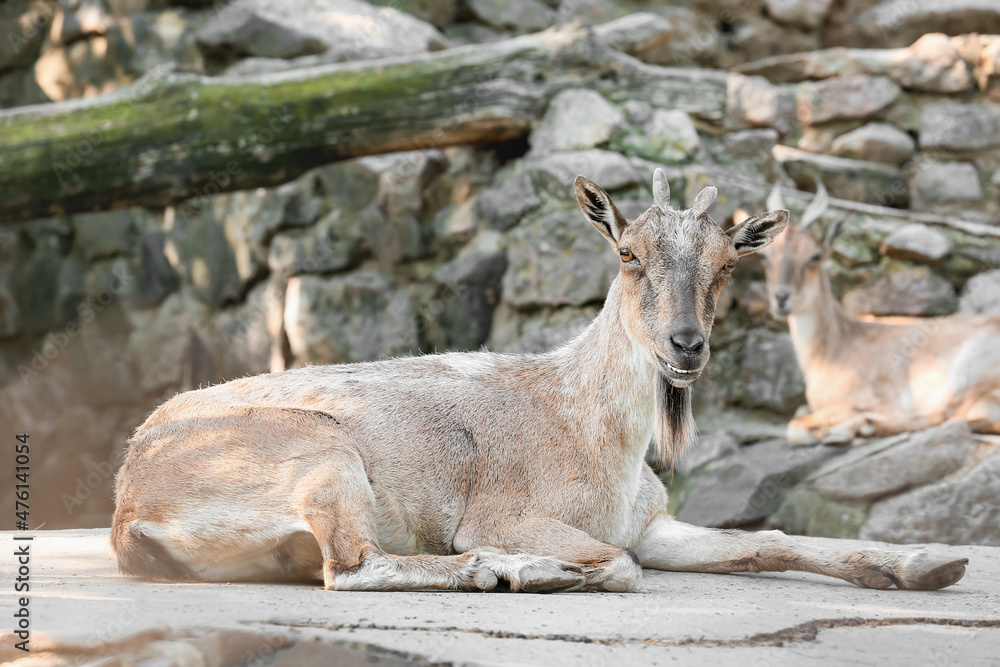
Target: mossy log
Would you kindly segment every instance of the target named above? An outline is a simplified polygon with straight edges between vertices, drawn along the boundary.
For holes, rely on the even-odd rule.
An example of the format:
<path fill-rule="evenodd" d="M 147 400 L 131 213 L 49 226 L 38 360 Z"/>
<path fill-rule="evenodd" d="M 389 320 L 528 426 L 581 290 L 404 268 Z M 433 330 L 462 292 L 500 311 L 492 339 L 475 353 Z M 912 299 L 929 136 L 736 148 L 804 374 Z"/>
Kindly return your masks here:
<path fill-rule="evenodd" d="M 613 100 L 637 99 L 685 110 L 709 124 L 720 124 L 725 109 L 725 73 L 651 66 L 609 48 L 591 31 L 572 26 L 534 35 L 407 58 L 341 64 L 247 77 L 207 77 L 181 73 L 150 74 L 129 88 L 108 96 L 0 111 L 0 222 L 135 205 L 159 206 L 200 195 L 284 183 L 316 165 L 369 154 L 511 140 L 528 133 L 556 92 L 573 87 L 592 87 Z"/>

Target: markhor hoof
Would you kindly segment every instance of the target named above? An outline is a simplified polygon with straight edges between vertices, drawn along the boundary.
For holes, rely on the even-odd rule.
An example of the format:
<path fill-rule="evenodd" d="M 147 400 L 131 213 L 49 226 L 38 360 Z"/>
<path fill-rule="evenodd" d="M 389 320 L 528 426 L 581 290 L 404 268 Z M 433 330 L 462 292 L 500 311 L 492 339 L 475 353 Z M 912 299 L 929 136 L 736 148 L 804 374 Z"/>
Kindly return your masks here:
<path fill-rule="evenodd" d="M 584 584 L 585 578 L 580 568 L 550 560 L 545 560 L 525 566 L 518 573 L 518 578 L 520 582 L 520 591 L 529 593 L 558 592 L 571 589 Z"/>
<path fill-rule="evenodd" d="M 936 590 L 950 586 L 959 581 L 964 576 L 969 559 L 965 558 L 954 560 L 935 558 L 925 554 L 918 554 L 912 563 L 907 563 L 908 574 L 899 587 L 908 590 Z"/>

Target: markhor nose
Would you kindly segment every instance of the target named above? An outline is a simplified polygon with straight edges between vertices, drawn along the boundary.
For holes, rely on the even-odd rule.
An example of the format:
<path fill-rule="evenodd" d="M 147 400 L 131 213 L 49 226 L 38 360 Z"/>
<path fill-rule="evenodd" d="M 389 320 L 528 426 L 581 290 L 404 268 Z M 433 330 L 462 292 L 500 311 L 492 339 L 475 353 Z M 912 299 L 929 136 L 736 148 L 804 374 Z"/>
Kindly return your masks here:
<path fill-rule="evenodd" d="M 670 341 L 677 350 L 686 354 L 695 354 L 701 351 L 705 343 L 705 337 L 703 333 L 697 329 L 690 328 L 677 331 L 671 334 Z"/>

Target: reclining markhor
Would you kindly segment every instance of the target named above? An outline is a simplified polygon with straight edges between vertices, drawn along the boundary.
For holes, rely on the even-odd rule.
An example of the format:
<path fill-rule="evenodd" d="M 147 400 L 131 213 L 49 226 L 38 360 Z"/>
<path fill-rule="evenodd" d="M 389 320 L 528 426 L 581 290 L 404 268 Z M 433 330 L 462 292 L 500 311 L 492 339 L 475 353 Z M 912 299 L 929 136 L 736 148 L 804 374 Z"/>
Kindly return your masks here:
<path fill-rule="evenodd" d="M 1000 317 L 959 314 L 945 317 L 860 320 L 844 313 L 821 266 L 843 229 L 843 219 L 831 223 L 822 242 L 811 226 L 829 206 L 829 197 L 822 183 L 818 183 L 816 195 L 804 213 L 800 225 L 791 225 L 764 253 L 771 315 L 788 321 L 797 360 L 805 378 L 809 414 L 791 420 L 787 436 L 792 443 L 848 442 L 858 436 L 884 436 L 929 428 L 954 417 L 968 421 L 974 432 L 1000 434 Z M 783 207 L 780 186 L 775 187 L 768 199 L 768 206 Z"/>
<path fill-rule="evenodd" d="M 800 570 L 833 576 L 870 588 L 937 589 L 962 578 L 967 560 L 938 559 L 922 551 L 842 551 L 805 545 L 776 531 L 748 532 L 702 528 L 680 523 L 668 514 L 666 489 L 643 458 L 652 437 L 666 459 L 674 458 L 693 435 L 689 391 L 710 358 L 708 340 L 718 296 L 740 257 L 766 247 L 786 226 L 788 211 L 772 209 L 723 232 L 706 212 L 716 196 L 716 188 L 703 189 L 687 211 L 671 208 L 666 175 L 658 169 L 653 182 L 654 205 L 632 222 L 625 219 L 602 189 L 582 176 L 575 180 L 576 199 L 588 220 L 606 238 L 621 264 L 601 313 L 579 337 L 546 355 L 454 353 L 349 365 L 315 366 L 243 379 L 177 395 L 155 411 L 135 433 L 118 476 L 112 542 L 123 572 L 150 579 L 218 581 L 323 580 L 327 589 L 380 590 L 489 590 L 503 580 L 514 591 L 596 590 L 631 591 L 639 584 L 643 567 L 714 573 Z"/>

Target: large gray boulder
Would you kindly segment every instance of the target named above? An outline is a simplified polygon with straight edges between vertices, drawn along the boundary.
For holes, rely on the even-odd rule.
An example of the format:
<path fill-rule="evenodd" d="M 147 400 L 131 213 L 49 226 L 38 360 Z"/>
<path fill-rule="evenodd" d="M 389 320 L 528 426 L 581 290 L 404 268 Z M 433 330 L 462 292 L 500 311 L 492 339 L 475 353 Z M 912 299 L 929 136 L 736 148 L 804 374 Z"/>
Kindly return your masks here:
<path fill-rule="evenodd" d="M 797 363 L 790 334 L 782 332 L 774 332 L 763 329 L 754 329 L 745 337 L 739 372 L 733 390 L 734 399 L 746 407 L 767 409 L 788 414 L 805 403 L 805 384 L 803 375 Z"/>
<path fill-rule="evenodd" d="M 520 32 L 536 32 L 551 26 L 556 14 L 544 3 L 539 0 L 466 0 L 466 5 L 473 16 L 480 21 L 495 28 Z"/>
<path fill-rule="evenodd" d="M 939 261 L 948 255 L 954 247 L 953 241 L 943 232 L 922 223 L 913 223 L 896 228 L 890 233 L 883 242 L 880 249 L 881 254 L 898 259 L 926 263 L 931 263 Z"/>
<path fill-rule="evenodd" d="M 898 167 L 887 164 L 829 156 L 777 144 L 772 151 L 775 158 L 781 163 L 800 189 L 815 189 L 815 178 L 820 177 L 831 196 L 866 203 L 897 207 L 906 207 L 909 201 L 909 191 L 907 181 Z"/>
<path fill-rule="evenodd" d="M 897 316 L 926 316 L 947 315 L 957 311 L 958 300 L 953 286 L 946 280 L 925 266 L 915 267 L 894 267 L 883 274 L 871 285 L 854 289 L 845 294 L 843 300 L 844 309 L 854 315 Z"/>
<path fill-rule="evenodd" d="M 870 502 L 936 481 L 961 469 L 970 454 L 979 444 L 964 421 L 956 420 L 928 430 L 877 441 L 852 450 L 848 455 L 826 464 L 810 477 L 813 485 L 823 496 L 837 501 L 856 502 Z"/>
<path fill-rule="evenodd" d="M 570 89 L 558 93 L 551 101 L 543 119 L 531 134 L 529 139 L 532 151 L 537 154 L 559 151 L 591 149 L 605 143 L 626 126 L 625 117 L 621 110 L 609 102 L 596 91 L 582 89 Z"/>
<path fill-rule="evenodd" d="M 831 148 L 834 155 L 840 157 L 899 165 L 913 157 L 917 146 L 911 136 L 894 125 L 883 123 L 870 123 L 843 135 L 833 141 Z"/>
<path fill-rule="evenodd" d="M 928 105 L 922 109 L 920 116 L 920 145 L 922 149 L 936 149 L 948 151 L 964 151 L 981 150 L 1000 146 L 1000 109 L 988 104 L 970 104 L 946 103 Z"/>
<path fill-rule="evenodd" d="M 907 46 L 926 33 L 943 32 L 950 35 L 959 35 L 966 33 L 997 34 L 1000 30 L 1000 6 L 993 0 L 948 0 L 944 2 L 915 2 L 911 0 L 885 0 L 857 16 L 855 23 L 863 34 L 867 34 L 875 46 Z"/>
<path fill-rule="evenodd" d="M 475 350 L 485 343 L 489 337 L 493 318 L 493 312 L 500 299 L 501 282 L 507 263 L 506 255 L 502 252 L 488 253 L 473 251 L 462 255 L 437 269 L 432 276 L 436 286 L 434 296 L 427 308 L 429 341 L 439 350 Z"/>
<path fill-rule="evenodd" d="M 887 107 L 897 99 L 901 91 L 899 87 L 887 77 L 859 74 L 831 78 L 813 82 L 804 82 L 798 85 L 796 92 L 797 107 L 799 120 L 805 125 L 814 125 L 837 120 L 864 119 Z"/>
<path fill-rule="evenodd" d="M 876 540 L 907 544 L 916 543 L 973 544 L 1000 546 L 1000 454 L 994 454 L 963 474 L 957 474 L 937 482 L 875 504 L 860 534 L 861 539 Z"/>
<path fill-rule="evenodd" d="M 617 143 L 623 152 L 664 164 L 683 162 L 696 155 L 700 146 L 700 140 L 695 126 L 686 112 L 677 109 L 671 110 L 656 109 L 651 111 L 648 119 L 642 125 L 640 129 L 624 137 Z"/>
<path fill-rule="evenodd" d="M 322 53 L 327 61 L 353 60 L 415 54 L 444 48 L 448 41 L 433 26 L 410 15 L 391 8 L 377 7 L 361 0 L 236 0 L 228 4 L 197 32 L 197 40 L 204 50 L 242 57 L 249 56 L 286 59 Z"/>
<path fill-rule="evenodd" d="M 287 289 L 284 324 L 292 354 L 297 363 L 333 363 L 366 361 L 395 356 L 418 349 L 418 335 L 416 315 L 408 291 L 396 288 L 384 275 L 372 270 L 363 270 L 327 279 L 316 276 L 301 276 L 290 278 Z"/>
<path fill-rule="evenodd" d="M 551 306 L 580 305 L 602 302 L 618 269 L 619 261 L 605 239 L 587 222 L 576 208 L 551 213 L 529 224 L 523 224 L 509 233 L 509 263 L 503 281 L 504 300 L 519 309 L 545 305 Z"/>
<path fill-rule="evenodd" d="M 929 159 L 922 160 L 912 181 L 913 198 L 915 205 L 955 202 L 974 202 L 983 198 L 983 191 L 976 165 L 970 162 L 941 162 Z"/>
<path fill-rule="evenodd" d="M 774 85 L 762 76 L 745 76 L 733 73 L 729 75 L 727 83 L 727 110 L 726 125 L 727 129 L 736 130 L 752 128 L 774 128 L 783 134 L 787 133 L 796 125 L 796 99 L 793 87 Z"/>
<path fill-rule="evenodd" d="M 490 227 L 500 230 L 505 230 L 519 223 L 524 216 L 541 206 L 543 202 L 536 189 L 530 173 L 522 172 L 481 192 L 478 197 L 475 205 L 477 214 L 486 220 Z"/>
<path fill-rule="evenodd" d="M 725 457 L 716 464 L 711 464 L 695 477 L 678 513 L 678 518 L 684 522 L 711 527 L 734 527 L 760 520 L 775 512 L 780 506 L 786 494 L 811 468 L 824 460 L 841 452 L 838 448 L 823 446 L 804 448 L 791 446 L 783 440 L 772 440 L 745 447 Z"/>
<path fill-rule="evenodd" d="M 283 223 L 286 200 L 276 190 L 258 189 L 190 199 L 174 209 L 173 222 L 167 233 L 169 254 L 174 268 L 186 282 L 190 283 L 196 296 L 207 304 L 217 307 L 240 300 L 248 284 L 261 276 L 267 267 L 267 243 Z"/>
<path fill-rule="evenodd" d="M 823 24 L 830 9 L 833 0 L 765 0 L 764 3 L 768 14 L 771 18 L 780 23 L 794 25 L 806 28 L 817 28 Z"/>
<path fill-rule="evenodd" d="M 1000 315 L 1000 269 L 995 269 L 972 277 L 967 284 L 960 300 L 960 311 L 977 315 Z"/>
<path fill-rule="evenodd" d="M 574 178 L 578 175 L 584 175 L 606 190 L 615 190 L 638 184 L 639 174 L 628 158 L 619 153 L 600 149 L 554 153 L 534 160 L 526 160 L 523 165 L 530 171 L 542 177 L 535 181 L 541 187 L 546 186 L 553 191 L 563 193 L 572 198 Z"/>

